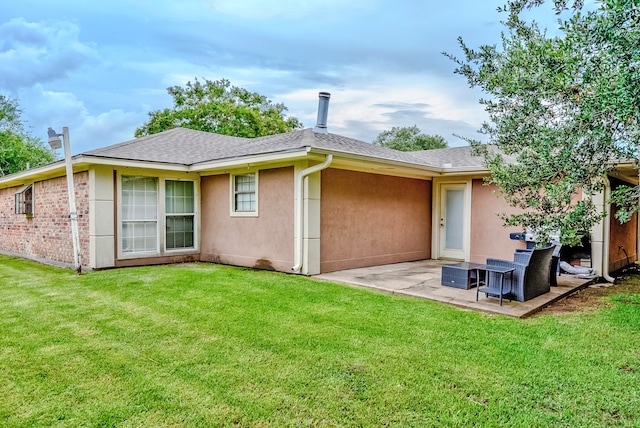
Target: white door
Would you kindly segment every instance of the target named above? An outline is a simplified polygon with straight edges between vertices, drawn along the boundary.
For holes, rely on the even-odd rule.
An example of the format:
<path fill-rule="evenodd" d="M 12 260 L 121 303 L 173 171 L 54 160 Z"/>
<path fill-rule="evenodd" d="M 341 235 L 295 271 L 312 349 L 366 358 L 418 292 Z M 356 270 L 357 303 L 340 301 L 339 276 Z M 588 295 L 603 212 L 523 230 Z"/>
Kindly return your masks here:
<path fill-rule="evenodd" d="M 439 229 L 440 253 L 440 257 L 447 258 L 465 260 L 465 250 L 464 246 L 465 242 L 465 199 L 466 184 L 442 184 L 441 187 Z"/>

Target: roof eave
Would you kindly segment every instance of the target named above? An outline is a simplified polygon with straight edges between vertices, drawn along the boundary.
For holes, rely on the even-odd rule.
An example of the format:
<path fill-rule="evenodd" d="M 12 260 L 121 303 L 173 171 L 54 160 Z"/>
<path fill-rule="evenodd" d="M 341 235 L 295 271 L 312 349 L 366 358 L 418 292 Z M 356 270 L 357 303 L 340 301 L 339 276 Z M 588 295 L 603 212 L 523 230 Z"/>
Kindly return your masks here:
<path fill-rule="evenodd" d="M 311 148 L 310 153 L 325 155 L 331 154 L 336 158 L 347 159 L 355 161 L 372 163 L 397 167 L 412 169 L 419 173 L 419 175 L 426 175 L 431 176 L 438 175 L 442 172 L 442 168 L 436 167 L 432 165 L 418 163 L 379 157 L 340 151 L 321 148 Z"/>
<path fill-rule="evenodd" d="M 206 172 L 218 170 L 222 170 L 237 167 L 255 166 L 286 161 L 293 161 L 308 157 L 309 152 L 309 147 L 303 147 L 299 149 L 252 155 L 246 155 L 229 158 L 215 160 L 202 162 L 191 165 L 189 170 L 195 172 Z"/>
<path fill-rule="evenodd" d="M 443 175 L 451 176 L 455 175 L 459 175 L 480 174 L 485 175 L 490 174 L 490 171 L 484 167 L 480 166 L 470 166 L 468 167 L 446 167 L 442 168 Z"/>
<path fill-rule="evenodd" d="M 65 174 L 65 164 L 64 160 L 62 160 L 42 166 L 33 168 L 0 177 L 0 188 L 10 187 L 28 182 L 39 181 L 43 179 L 59 176 Z"/>
<path fill-rule="evenodd" d="M 72 158 L 74 172 L 87 169 L 92 165 L 104 165 L 129 168 L 150 169 L 179 172 L 193 172 L 200 173 L 239 167 L 250 167 L 274 163 L 291 162 L 317 156 L 335 155 L 334 166 L 355 166 L 360 170 L 389 174 L 395 173 L 427 178 L 439 176 L 447 176 L 477 174 L 487 175 L 489 171 L 483 167 L 448 167 L 436 166 L 418 162 L 412 162 L 314 147 L 305 146 L 296 149 L 253 155 L 246 155 L 229 158 L 197 163 L 192 165 L 116 158 L 106 156 L 86 155 L 78 155 Z M 5 187 L 62 176 L 66 173 L 64 159 L 50 164 L 6 176 L 0 178 L 0 187 Z"/>
<path fill-rule="evenodd" d="M 154 169 L 183 172 L 189 172 L 190 168 L 188 165 L 176 163 L 162 162 L 149 161 L 126 159 L 108 157 L 91 155 L 79 155 L 76 162 L 79 165 L 107 165 L 112 166 L 133 168 Z"/>
<path fill-rule="evenodd" d="M 105 165 L 130 168 L 155 169 L 169 171 L 189 172 L 189 167 L 181 164 L 128 160 L 97 156 L 77 155 L 72 158 L 72 167 L 74 172 L 83 171 L 88 169 L 93 165 Z M 0 177 L 0 188 L 12 187 L 23 183 L 41 181 L 48 179 L 64 176 L 66 172 L 65 160 L 61 160 L 42 166 L 33 168 L 16 173 Z"/>

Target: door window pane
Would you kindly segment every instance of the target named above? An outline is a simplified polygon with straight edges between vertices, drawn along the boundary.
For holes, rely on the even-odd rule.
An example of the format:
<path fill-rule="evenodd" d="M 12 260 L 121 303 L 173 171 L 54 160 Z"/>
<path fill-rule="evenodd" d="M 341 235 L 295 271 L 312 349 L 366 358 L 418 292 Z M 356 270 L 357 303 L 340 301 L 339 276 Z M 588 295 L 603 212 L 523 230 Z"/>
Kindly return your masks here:
<path fill-rule="evenodd" d="M 464 190 L 455 190 L 446 190 L 445 213 L 445 247 L 448 249 L 463 249 L 463 224 L 464 202 Z"/>

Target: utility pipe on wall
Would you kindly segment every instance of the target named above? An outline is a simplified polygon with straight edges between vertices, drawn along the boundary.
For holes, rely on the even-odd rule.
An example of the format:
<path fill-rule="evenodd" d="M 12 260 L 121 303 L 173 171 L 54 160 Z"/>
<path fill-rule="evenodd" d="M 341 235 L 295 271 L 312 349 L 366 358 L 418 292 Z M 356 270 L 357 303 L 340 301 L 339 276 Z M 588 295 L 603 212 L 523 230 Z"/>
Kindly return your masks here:
<path fill-rule="evenodd" d="M 295 209 L 295 225 L 297 228 L 295 247 L 294 260 L 295 265 L 292 267 L 292 271 L 296 273 L 300 272 L 303 264 L 303 254 L 304 250 L 303 245 L 304 221 L 304 187 L 305 181 L 309 175 L 320 171 L 329 167 L 333 159 L 333 155 L 329 154 L 323 163 L 312 166 L 299 172 L 296 181 L 298 188 L 297 196 L 298 200 Z"/>
<path fill-rule="evenodd" d="M 604 179 L 605 187 L 603 194 L 606 213 L 606 216 L 603 220 L 603 247 L 602 251 L 603 255 L 602 266 L 602 277 L 607 281 L 612 283 L 616 280 L 609 275 L 610 232 L 611 224 L 611 205 L 609 200 L 611 189 L 610 182 L 606 176 Z"/>

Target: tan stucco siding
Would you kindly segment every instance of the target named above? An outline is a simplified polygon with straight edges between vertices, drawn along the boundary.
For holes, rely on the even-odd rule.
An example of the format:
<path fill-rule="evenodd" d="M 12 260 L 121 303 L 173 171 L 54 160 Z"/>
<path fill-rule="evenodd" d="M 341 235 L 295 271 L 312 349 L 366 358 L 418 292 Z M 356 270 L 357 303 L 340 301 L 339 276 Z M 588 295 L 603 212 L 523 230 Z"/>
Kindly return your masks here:
<path fill-rule="evenodd" d="M 90 211 L 92 214 L 89 225 L 90 258 L 89 263 L 92 268 L 106 268 L 115 266 L 115 250 L 116 246 L 115 237 L 116 224 L 115 199 L 115 191 L 116 187 L 113 167 L 105 166 L 97 166 L 89 169 L 89 183 L 90 187 L 89 202 Z"/>
<path fill-rule="evenodd" d="M 514 208 L 510 207 L 505 200 L 494 193 L 497 187 L 493 185 L 484 185 L 483 179 L 473 179 L 472 183 L 471 214 L 471 235 L 470 262 L 484 263 L 487 258 L 499 258 L 512 260 L 516 248 L 525 248 L 524 243 L 510 239 L 510 233 L 523 231 L 519 228 L 503 226 L 503 222 L 497 213 L 514 213 Z"/>
<path fill-rule="evenodd" d="M 609 254 L 609 272 L 613 272 L 638 260 L 637 253 L 637 214 L 634 214 L 628 222 L 621 224 L 615 217 L 617 209 L 615 205 L 611 205 L 610 231 Z M 611 185 L 614 190 L 623 183 L 615 179 L 611 179 Z"/>
<path fill-rule="evenodd" d="M 258 190 L 258 217 L 238 217 L 230 215 L 230 174 L 202 177 L 201 184 L 202 205 L 201 218 L 201 260 L 219 263 L 289 272 L 293 266 L 294 244 L 294 167 L 287 167 L 259 171 Z"/>
<path fill-rule="evenodd" d="M 431 258 L 431 181 L 420 180 L 333 169 L 328 169 L 321 172 L 321 237 L 320 260 L 321 272 Z"/>

